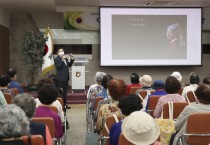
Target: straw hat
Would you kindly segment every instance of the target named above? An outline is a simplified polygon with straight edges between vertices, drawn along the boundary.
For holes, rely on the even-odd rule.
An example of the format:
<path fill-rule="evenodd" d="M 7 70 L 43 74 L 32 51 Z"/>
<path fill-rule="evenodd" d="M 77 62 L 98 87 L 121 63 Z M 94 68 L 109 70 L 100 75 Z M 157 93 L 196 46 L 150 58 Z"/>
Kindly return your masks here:
<path fill-rule="evenodd" d="M 152 77 L 149 75 L 144 75 L 139 79 L 141 83 L 141 84 L 147 87 L 151 87 L 152 83 Z"/>
<path fill-rule="evenodd" d="M 125 118 L 122 124 L 122 132 L 126 139 L 132 143 L 136 145 L 148 145 L 154 143 L 158 138 L 160 134 L 159 126 L 158 125 L 154 119 L 149 115 L 146 113 L 142 111 L 136 111 L 132 113 L 129 116 Z"/>
<path fill-rule="evenodd" d="M 182 81 L 182 77 L 180 73 L 181 72 L 178 72 L 176 71 L 172 73 L 171 76 L 175 77 L 180 83 Z"/>

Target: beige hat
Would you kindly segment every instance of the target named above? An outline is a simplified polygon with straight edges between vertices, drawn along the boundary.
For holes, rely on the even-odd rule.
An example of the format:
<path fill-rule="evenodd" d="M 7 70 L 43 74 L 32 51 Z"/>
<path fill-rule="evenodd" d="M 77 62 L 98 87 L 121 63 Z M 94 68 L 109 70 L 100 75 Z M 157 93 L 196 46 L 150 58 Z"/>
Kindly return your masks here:
<path fill-rule="evenodd" d="M 151 87 L 152 83 L 152 77 L 149 75 L 144 75 L 139 79 L 142 85 L 149 87 Z"/>
<path fill-rule="evenodd" d="M 176 71 L 172 73 L 171 76 L 175 77 L 180 83 L 182 81 L 182 77 L 180 73 L 181 72 L 178 72 Z"/>
<path fill-rule="evenodd" d="M 160 134 L 159 126 L 158 125 L 154 119 L 149 115 L 146 113 L 142 111 L 136 111 L 132 113 L 127 117 L 123 120 L 122 127 L 122 132 L 126 139 L 132 143 L 136 145 L 148 145 L 154 143 L 158 138 Z"/>

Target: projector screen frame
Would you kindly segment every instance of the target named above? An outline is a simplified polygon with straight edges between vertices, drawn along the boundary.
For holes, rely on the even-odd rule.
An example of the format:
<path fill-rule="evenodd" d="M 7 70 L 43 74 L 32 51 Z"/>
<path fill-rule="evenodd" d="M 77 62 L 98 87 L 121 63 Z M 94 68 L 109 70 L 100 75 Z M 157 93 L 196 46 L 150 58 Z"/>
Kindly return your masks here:
<path fill-rule="evenodd" d="M 102 64 L 102 59 L 101 59 L 103 55 L 107 56 L 105 55 L 107 54 L 101 54 L 105 51 L 102 52 L 101 47 L 102 49 L 102 37 L 101 35 L 102 21 L 100 23 L 100 65 L 101 67 L 112 66 L 116 67 L 121 66 L 133 66 L 131 67 L 140 66 L 145 66 L 143 67 L 152 66 L 202 66 L 202 13 L 203 8 L 201 7 L 133 7 L 115 6 L 102 6 L 98 9 L 100 9 L 100 21 L 101 19 L 101 9 L 105 8 L 124 9 L 155 9 L 173 9 L 199 9 L 201 11 L 200 14 L 200 29 L 199 33 L 200 37 L 199 36 L 200 40 L 200 45 L 199 47 L 201 50 L 199 50 L 199 60 L 197 60 L 196 64 L 164 64 L 114 64 L 114 65 L 110 63 L 111 64 Z M 164 61 L 167 61 L 169 59 L 164 59 Z M 131 55 L 133 54 L 129 54 L 127 55 Z M 142 60 L 140 61 L 144 61 L 146 60 Z M 189 49 L 190 48 L 185 48 L 188 49 Z M 190 50 L 186 50 L 188 51 Z M 139 59 L 138 60 L 139 62 Z"/>

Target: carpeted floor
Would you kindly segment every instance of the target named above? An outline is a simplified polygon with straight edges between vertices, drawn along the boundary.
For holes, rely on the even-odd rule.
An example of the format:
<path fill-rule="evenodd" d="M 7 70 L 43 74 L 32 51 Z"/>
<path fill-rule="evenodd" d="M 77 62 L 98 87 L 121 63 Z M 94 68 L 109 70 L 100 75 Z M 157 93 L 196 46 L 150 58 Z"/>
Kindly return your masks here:
<path fill-rule="evenodd" d="M 70 128 L 68 129 L 67 134 L 67 138 L 66 145 L 85 145 L 85 141 L 86 125 L 86 109 L 85 104 L 71 104 L 71 109 L 67 110 L 67 116 L 69 123 Z"/>

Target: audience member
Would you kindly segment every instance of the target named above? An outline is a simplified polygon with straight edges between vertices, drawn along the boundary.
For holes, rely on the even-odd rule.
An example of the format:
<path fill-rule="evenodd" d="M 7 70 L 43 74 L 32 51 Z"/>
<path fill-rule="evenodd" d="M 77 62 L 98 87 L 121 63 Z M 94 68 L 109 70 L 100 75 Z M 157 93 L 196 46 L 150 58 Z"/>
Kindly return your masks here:
<path fill-rule="evenodd" d="M 16 81 L 17 77 L 17 71 L 14 69 L 11 68 L 7 70 L 7 76 L 8 74 L 11 80 L 8 88 L 17 88 L 19 93 L 23 93 L 24 92 L 22 86 L 20 85 L 21 84 Z"/>
<path fill-rule="evenodd" d="M 63 95 L 62 97 L 63 92 L 63 88 L 60 88 L 59 83 L 59 82 L 56 75 L 55 74 L 51 74 L 47 77 L 51 79 L 59 90 L 58 98 L 59 97 L 63 99 Z M 65 113 L 66 111 L 66 107 L 64 107 L 65 109 Z"/>
<path fill-rule="evenodd" d="M 138 96 L 134 94 L 129 94 L 128 96 L 122 97 L 119 101 L 118 107 L 119 107 L 124 117 L 124 118 L 131 114 L 132 112 L 136 111 L 140 111 L 142 108 L 142 101 L 139 96 Z M 110 142 L 109 145 L 118 145 L 118 140 L 121 133 L 121 128 L 122 122 L 123 120 L 119 122 L 114 124 L 111 128 L 109 135 Z"/>
<path fill-rule="evenodd" d="M 28 135 L 29 131 L 30 131 L 29 126 L 29 121 L 25 114 L 23 110 L 17 106 L 13 104 L 9 105 L 6 105 L 0 108 L 0 144 L 3 145 L 27 145 L 22 141 L 21 136 L 26 135 Z"/>
<path fill-rule="evenodd" d="M 90 99 L 94 96 L 100 92 L 101 92 L 102 89 L 101 82 L 104 76 L 106 76 L 106 73 L 102 72 L 96 72 L 95 79 L 95 84 L 91 85 L 89 88 L 87 95 L 87 99 Z"/>
<path fill-rule="evenodd" d="M 160 144 L 157 140 L 160 134 L 159 126 L 158 125 L 156 121 L 148 114 L 142 111 L 136 111 L 132 113 L 127 117 L 123 120 L 122 125 L 122 133 L 127 140 L 133 144 L 138 145 L 146 145 L 157 144 L 161 145 Z"/>
<path fill-rule="evenodd" d="M 139 84 L 139 75 L 135 73 L 132 73 L 130 77 L 131 84 L 127 85 L 126 94 L 126 95 L 130 94 L 130 89 L 133 87 L 141 87 L 141 84 Z"/>
<path fill-rule="evenodd" d="M 104 76 L 101 82 L 101 83 L 103 87 L 102 91 L 96 95 L 96 97 L 100 97 L 100 96 L 104 97 L 104 99 L 99 101 L 97 106 L 96 111 L 94 114 L 94 117 L 96 121 L 97 119 L 97 115 L 99 111 L 101 106 L 104 104 L 109 104 L 111 101 L 111 97 L 108 95 L 107 90 L 107 83 L 114 78 L 110 75 L 105 75 L 107 76 Z M 95 100 L 93 103 L 93 107 L 95 102 Z"/>
<path fill-rule="evenodd" d="M 34 99 L 34 97 L 29 94 L 27 94 L 23 93 L 16 96 L 15 97 L 13 101 L 13 103 L 20 107 L 20 108 L 24 110 L 25 113 L 29 120 L 32 118 L 35 112 L 36 107 L 36 103 Z M 46 145 L 52 145 L 52 139 L 50 134 L 49 129 L 46 124 L 34 122 L 30 121 L 30 131 L 31 135 L 37 135 L 41 134 L 43 138 Z"/>
<path fill-rule="evenodd" d="M 173 142 L 173 145 L 178 145 L 178 140 L 181 135 L 186 132 L 187 120 L 190 114 L 195 113 L 199 113 L 210 112 L 210 86 L 205 84 L 200 84 L 202 85 L 199 85 L 195 92 L 195 96 L 196 95 L 199 102 L 200 103 L 196 104 L 193 103 L 185 107 L 184 109 L 179 116 L 176 122 L 175 123 L 175 127 L 177 132 L 178 132 Z M 185 139 L 183 139 L 184 143 L 182 144 L 186 144 Z"/>
<path fill-rule="evenodd" d="M 119 101 L 124 95 L 125 97 L 126 89 L 126 84 L 123 80 L 117 79 L 113 79 L 109 81 L 107 85 L 108 91 L 108 95 L 111 96 L 111 103 L 109 104 L 105 104 L 100 107 L 99 113 L 96 124 L 96 130 L 100 132 L 103 129 L 106 118 L 112 114 L 114 114 L 118 116 L 122 116 L 121 112 L 118 106 Z"/>
<path fill-rule="evenodd" d="M 52 102 L 53 103 L 49 105 L 55 106 L 58 110 L 58 114 L 60 117 L 62 122 L 64 122 L 64 115 L 63 108 L 61 104 L 57 99 L 56 97 L 56 100 Z M 49 84 L 54 84 L 54 82 L 49 78 L 44 78 L 40 79 L 37 85 L 37 90 L 39 91 L 44 85 Z M 39 99 L 40 98 L 36 98 L 35 101 L 36 101 L 36 105 L 37 107 L 41 105 L 43 105 Z"/>
<path fill-rule="evenodd" d="M 170 76 L 166 79 L 165 84 L 165 89 L 167 93 L 168 94 L 159 98 L 161 99 L 159 99 L 153 114 L 155 118 L 159 118 L 161 117 L 162 109 L 163 105 L 168 102 L 172 101 L 173 102 L 186 102 L 184 97 L 178 94 L 179 90 L 181 89 L 181 85 L 179 81 L 174 77 L 172 76 Z"/>
<path fill-rule="evenodd" d="M 143 103 L 142 101 L 143 105 L 143 110 L 145 110 L 147 101 L 148 101 L 148 96 L 150 95 L 150 91 L 153 90 L 152 85 L 152 77 L 149 75 L 143 75 L 140 79 L 140 83 L 142 84 L 142 88 L 137 90 L 136 93 L 136 95 L 139 95 L 142 100 L 143 98 Z M 144 97 L 140 96 L 140 92 L 143 91 L 147 90 L 145 91 L 147 91 L 147 95 Z"/>
<path fill-rule="evenodd" d="M 107 83 L 114 78 L 110 75 L 108 74 L 106 75 L 105 75 L 101 81 L 101 84 L 103 88 L 102 91 L 97 94 L 96 93 L 96 97 L 100 97 L 98 96 L 105 98 L 103 99 L 107 99 L 108 98 L 107 89 Z"/>
<path fill-rule="evenodd" d="M 210 85 L 210 77 L 207 77 L 203 79 L 203 83 L 209 85 Z"/>
<path fill-rule="evenodd" d="M 167 95 L 166 91 L 165 90 L 165 86 L 164 81 L 160 80 L 156 80 L 155 82 L 154 80 L 153 87 L 155 91 L 156 92 L 153 92 L 150 96 L 149 94 L 148 99 L 146 105 L 146 110 L 145 108 L 146 112 L 148 109 L 148 105 L 150 97 L 151 96 L 162 96 Z"/>
<path fill-rule="evenodd" d="M 189 91 L 195 91 L 197 88 L 200 81 L 199 75 L 193 72 L 189 74 L 191 75 L 189 77 L 190 85 L 185 87 L 184 88 L 182 92 L 182 96 L 184 96 L 186 98 L 188 90 Z"/>
<path fill-rule="evenodd" d="M 181 76 L 180 72 L 176 71 L 174 72 L 169 76 L 172 76 L 176 78 L 180 83 L 181 84 L 181 88 L 185 87 L 185 84 L 182 83 L 182 74 Z"/>
<path fill-rule="evenodd" d="M 8 104 L 7 103 L 7 102 L 2 92 L 0 90 L 0 106 Z"/>
<path fill-rule="evenodd" d="M 9 76 L 7 75 L 1 75 L 0 78 L 0 91 L 2 91 L 2 93 L 7 93 L 11 94 L 11 95 L 14 99 L 15 93 L 13 91 L 8 89 L 9 84 L 11 80 Z"/>
<path fill-rule="evenodd" d="M 45 85 L 39 89 L 38 94 L 38 98 L 42 105 L 38 106 L 36 109 L 34 117 L 52 117 L 54 121 L 56 129 L 55 137 L 57 138 L 61 138 L 63 135 L 62 125 L 60 116 L 48 107 L 50 105 L 57 99 L 58 91 L 57 87 L 53 84 L 47 84 Z"/>

